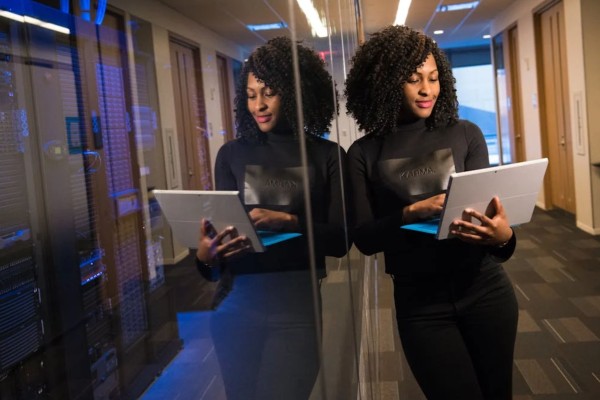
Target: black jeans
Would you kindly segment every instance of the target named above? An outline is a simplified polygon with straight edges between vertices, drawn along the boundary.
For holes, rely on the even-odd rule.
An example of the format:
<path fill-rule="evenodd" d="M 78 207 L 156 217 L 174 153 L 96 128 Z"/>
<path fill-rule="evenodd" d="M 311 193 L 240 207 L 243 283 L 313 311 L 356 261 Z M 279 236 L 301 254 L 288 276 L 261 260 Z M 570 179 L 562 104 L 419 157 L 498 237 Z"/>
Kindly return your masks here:
<path fill-rule="evenodd" d="M 414 286 L 394 281 L 394 293 L 399 333 L 405 355 L 412 371 L 421 388 L 428 399 L 462 399 L 466 400 L 487 399 L 512 399 L 512 379 L 513 357 L 518 317 L 518 306 L 512 285 L 503 270 L 499 267 L 486 272 L 485 276 L 478 278 L 458 297 L 450 284 L 447 290 L 435 290 L 434 296 L 421 286 L 415 290 Z"/>
<path fill-rule="evenodd" d="M 314 311 L 312 285 L 309 270 L 258 274 L 236 275 L 233 282 L 233 289 L 216 310 L 211 312 L 211 334 L 228 400 L 305 400 L 309 398 L 316 380 L 320 367 Z"/>

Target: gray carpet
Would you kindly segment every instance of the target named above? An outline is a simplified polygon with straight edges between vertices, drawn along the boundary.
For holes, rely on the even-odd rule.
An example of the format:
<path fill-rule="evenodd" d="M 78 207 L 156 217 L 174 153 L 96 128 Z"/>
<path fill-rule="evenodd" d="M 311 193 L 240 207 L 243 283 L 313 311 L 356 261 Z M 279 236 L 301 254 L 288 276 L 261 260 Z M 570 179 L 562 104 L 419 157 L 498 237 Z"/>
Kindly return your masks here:
<path fill-rule="evenodd" d="M 515 399 L 554 399 L 558 400 L 577 399 L 600 399 L 600 239 L 578 229 L 572 216 L 560 211 L 544 212 L 537 209 L 532 222 L 516 229 L 519 240 L 516 254 L 504 265 L 513 280 L 520 307 L 520 315 L 514 367 L 514 387 Z"/>

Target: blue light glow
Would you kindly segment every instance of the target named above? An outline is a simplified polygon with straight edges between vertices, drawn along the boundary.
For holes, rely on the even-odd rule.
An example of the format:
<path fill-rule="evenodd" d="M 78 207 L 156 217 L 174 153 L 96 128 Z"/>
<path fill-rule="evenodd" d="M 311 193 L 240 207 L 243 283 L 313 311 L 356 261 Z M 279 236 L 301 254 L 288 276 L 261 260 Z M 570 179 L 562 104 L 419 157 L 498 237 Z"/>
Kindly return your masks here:
<path fill-rule="evenodd" d="M 254 31 L 270 30 L 281 29 L 287 28 L 287 24 L 283 22 L 279 22 L 277 23 L 264 24 L 252 25 L 246 25 L 249 30 Z"/>
<path fill-rule="evenodd" d="M 444 12 L 457 11 L 471 9 L 475 8 L 479 5 L 479 1 L 473 1 L 471 2 L 460 3 L 456 4 L 444 5 L 439 6 L 436 10 L 438 12 Z"/>

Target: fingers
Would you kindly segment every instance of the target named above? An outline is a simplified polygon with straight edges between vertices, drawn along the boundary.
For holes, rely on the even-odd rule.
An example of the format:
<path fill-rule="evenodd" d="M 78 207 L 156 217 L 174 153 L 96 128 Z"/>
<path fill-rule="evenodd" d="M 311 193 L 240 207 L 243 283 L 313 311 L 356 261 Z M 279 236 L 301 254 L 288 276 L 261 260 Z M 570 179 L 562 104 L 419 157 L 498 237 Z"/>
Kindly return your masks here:
<path fill-rule="evenodd" d="M 216 235 L 215 237 L 214 235 L 213 241 L 218 244 L 220 244 L 226 236 L 231 235 L 233 231 L 234 232 L 235 232 L 237 236 L 237 230 L 234 226 L 231 226 L 227 227 Z"/>
<path fill-rule="evenodd" d="M 230 232 L 229 232 L 231 239 L 239 237 L 239 233 L 236 227 L 234 226 L 232 226 L 228 228 L 230 228 Z"/>
<path fill-rule="evenodd" d="M 221 259 L 231 259 L 237 256 L 250 251 L 254 249 L 251 242 L 246 236 L 239 236 L 227 242 L 220 246 L 218 251 Z"/>
<path fill-rule="evenodd" d="M 502 205 L 496 196 L 489 203 L 485 214 L 469 208 L 464 210 L 460 219 L 453 221 L 450 228 L 450 232 L 459 239 L 469 243 L 491 245 L 507 241 L 506 237 L 510 238 L 512 231 L 506 219 Z M 472 223 L 473 219 L 479 220 L 480 224 Z"/>
<path fill-rule="evenodd" d="M 298 221 L 296 216 L 284 212 L 265 209 L 255 208 L 249 212 L 249 216 L 256 229 L 260 229 L 278 231 L 289 229 L 296 229 Z"/>
<path fill-rule="evenodd" d="M 248 214 L 252 222 L 255 223 L 261 219 L 266 217 L 265 216 L 268 212 L 269 211 L 261 208 L 253 208 Z"/>
<path fill-rule="evenodd" d="M 463 210 L 461 218 L 463 221 L 472 222 L 472 216 L 468 209 L 464 210 Z"/>
<path fill-rule="evenodd" d="M 272 211 L 259 208 L 254 208 L 249 212 L 249 216 L 251 221 L 257 229 L 262 229 L 268 227 L 270 219 L 272 219 Z"/>
<path fill-rule="evenodd" d="M 210 220 L 203 218 L 202 219 L 200 224 L 200 228 L 201 238 L 206 237 L 213 239 L 217 237 L 218 235 L 216 230 L 214 226 Z"/>

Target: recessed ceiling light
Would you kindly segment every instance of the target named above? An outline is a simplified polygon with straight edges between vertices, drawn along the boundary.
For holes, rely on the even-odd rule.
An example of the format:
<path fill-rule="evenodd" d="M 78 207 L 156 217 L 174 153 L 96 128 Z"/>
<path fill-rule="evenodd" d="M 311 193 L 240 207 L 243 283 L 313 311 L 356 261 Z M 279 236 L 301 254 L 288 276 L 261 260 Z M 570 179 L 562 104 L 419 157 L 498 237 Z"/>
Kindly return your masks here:
<path fill-rule="evenodd" d="M 434 35 L 440 35 L 444 33 L 444 30 L 436 30 L 432 33 L 434 33 Z"/>
<path fill-rule="evenodd" d="M 405 24 L 409 9 L 412 0 L 400 0 L 398 6 L 396 17 L 395 22 L 394 20 L 394 25 L 403 25 Z"/>
<path fill-rule="evenodd" d="M 438 6 L 436 10 L 438 12 L 444 12 L 457 11 L 471 9 L 475 8 L 479 5 L 480 1 L 472 1 L 470 2 L 460 3 L 456 4 L 444 5 Z"/>
<path fill-rule="evenodd" d="M 252 31 L 272 30 L 279 29 L 287 28 L 287 24 L 283 22 L 278 22 L 278 23 L 256 24 L 252 24 L 246 25 L 247 28 Z"/>
<path fill-rule="evenodd" d="M 483 39 L 490 39 L 491 37 L 491 35 L 489 34 L 485 34 L 484 36 L 483 34 Z"/>
<path fill-rule="evenodd" d="M 328 30 L 313 3 L 312 0 L 296 0 L 299 6 L 305 15 L 310 26 L 312 31 L 313 36 L 322 37 L 327 37 L 328 33 Z"/>

